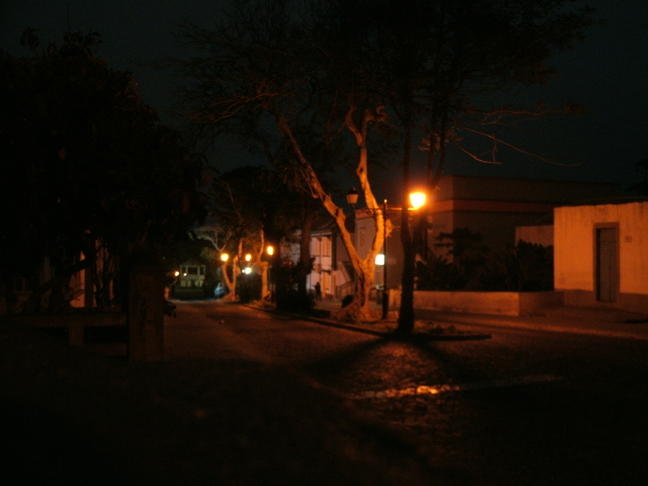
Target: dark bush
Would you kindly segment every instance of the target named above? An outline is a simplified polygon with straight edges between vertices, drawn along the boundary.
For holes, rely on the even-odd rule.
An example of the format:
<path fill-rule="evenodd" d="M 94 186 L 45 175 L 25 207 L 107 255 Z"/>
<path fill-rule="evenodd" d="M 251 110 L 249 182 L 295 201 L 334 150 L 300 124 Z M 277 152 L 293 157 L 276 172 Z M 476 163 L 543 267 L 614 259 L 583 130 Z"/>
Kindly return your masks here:
<path fill-rule="evenodd" d="M 237 280 L 237 292 L 240 302 L 245 303 L 260 299 L 261 293 L 261 279 L 260 275 L 254 273 L 249 275 L 242 274 Z"/>
<path fill-rule="evenodd" d="M 311 312 L 314 306 L 315 299 L 313 294 L 302 294 L 293 288 L 287 288 L 278 289 L 276 296 L 276 301 L 277 309 L 294 312 Z"/>

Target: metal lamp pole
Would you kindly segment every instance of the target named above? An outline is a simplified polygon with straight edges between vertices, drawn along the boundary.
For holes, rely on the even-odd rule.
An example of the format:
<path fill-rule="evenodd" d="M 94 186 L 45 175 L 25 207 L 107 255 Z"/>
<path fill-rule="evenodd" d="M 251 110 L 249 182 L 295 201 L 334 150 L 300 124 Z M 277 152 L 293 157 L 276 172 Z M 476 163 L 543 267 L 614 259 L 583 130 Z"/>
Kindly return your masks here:
<path fill-rule="evenodd" d="M 389 299 L 387 283 L 387 268 L 388 264 L 387 251 L 387 199 L 384 199 L 383 204 L 383 253 L 384 257 L 383 268 L 383 283 L 382 306 L 382 320 L 387 319 L 389 307 Z"/>

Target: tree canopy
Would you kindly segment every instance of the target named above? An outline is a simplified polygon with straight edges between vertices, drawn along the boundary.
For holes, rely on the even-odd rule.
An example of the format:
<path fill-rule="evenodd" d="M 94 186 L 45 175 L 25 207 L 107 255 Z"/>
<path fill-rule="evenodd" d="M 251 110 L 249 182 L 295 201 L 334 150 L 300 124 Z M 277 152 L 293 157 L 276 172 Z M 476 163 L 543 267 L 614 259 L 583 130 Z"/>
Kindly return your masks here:
<path fill-rule="evenodd" d="M 198 48 L 198 55 L 184 65 L 188 80 L 185 94 L 190 119 L 217 132 L 238 131 L 242 120 L 253 119 L 275 127 L 277 137 L 286 141 L 301 168 L 304 183 L 336 221 L 357 276 L 356 299 L 365 307 L 367 284 L 373 277 L 373 255 L 380 249 L 383 218 L 368 176 L 369 160 L 373 159 L 371 131 L 387 124 L 399 132 L 401 150 L 402 194 L 409 190 L 412 153 L 416 146 L 428 152 L 428 187 L 432 189 L 444 167 L 446 148 L 449 144 L 480 163 L 501 163 L 498 150 L 501 146 L 541 158 L 504 139 L 497 130 L 511 118 L 534 118 L 552 111 L 542 107 L 482 106 L 490 93 L 506 93 L 514 85 L 542 83 L 552 75 L 548 62 L 551 55 L 579 40 L 592 20 L 591 11 L 569 0 L 497 0 L 493 1 L 403 0 L 314 0 L 305 2 L 253 0 L 233 4 L 212 30 L 191 26 L 184 30 L 185 39 Z M 346 144 L 357 151 L 357 163 L 355 167 L 365 204 L 375 217 L 376 237 L 369 256 L 358 256 L 345 227 L 345 215 L 333 196 L 333 188 L 324 186 L 317 171 L 317 152 L 309 149 L 309 139 L 329 140 L 332 135 L 348 137 Z M 400 226 L 405 258 L 401 312 L 403 329 L 411 328 L 414 256 L 407 212 L 407 201 L 403 200 Z M 486 156 L 464 143 L 472 134 L 483 138 L 489 144 Z M 317 130 L 300 134 L 303 118 L 318 119 Z"/>
<path fill-rule="evenodd" d="M 178 132 L 161 124 L 155 112 L 141 101 L 135 79 L 127 72 L 114 69 L 92 52 L 99 38 L 96 34 L 67 33 L 61 43 L 39 48 L 37 39 L 29 32 L 22 38 L 33 49 L 28 57 L 16 57 L 0 51 L 0 142 L 3 147 L 3 174 L 0 191 L 3 224 L 0 230 L 0 271 L 3 277 L 35 271 L 45 257 L 63 274 L 71 268 L 72 261 L 83 252 L 87 257 L 93 253 L 98 242 L 116 256 L 128 258 L 138 253 L 162 258 L 165 245 L 182 234 L 203 214 L 203 200 L 196 188 L 201 175 L 202 158 L 191 151 Z"/>

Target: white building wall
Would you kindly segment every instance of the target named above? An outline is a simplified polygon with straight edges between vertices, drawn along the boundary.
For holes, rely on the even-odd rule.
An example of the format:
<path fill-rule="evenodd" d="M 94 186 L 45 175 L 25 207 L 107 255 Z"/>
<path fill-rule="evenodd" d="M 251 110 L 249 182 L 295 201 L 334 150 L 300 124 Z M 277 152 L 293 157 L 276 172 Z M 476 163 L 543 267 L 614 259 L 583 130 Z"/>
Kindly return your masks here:
<path fill-rule="evenodd" d="M 619 293 L 640 296 L 648 296 L 648 202 L 631 202 L 633 203 L 591 205 L 568 207 L 559 207 L 554 210 L 554 284 L 556 290 L 580 290 L 590 292 L 595 292 L 595 230 L 598 224 L 618 224 L 619 282 Z"/>

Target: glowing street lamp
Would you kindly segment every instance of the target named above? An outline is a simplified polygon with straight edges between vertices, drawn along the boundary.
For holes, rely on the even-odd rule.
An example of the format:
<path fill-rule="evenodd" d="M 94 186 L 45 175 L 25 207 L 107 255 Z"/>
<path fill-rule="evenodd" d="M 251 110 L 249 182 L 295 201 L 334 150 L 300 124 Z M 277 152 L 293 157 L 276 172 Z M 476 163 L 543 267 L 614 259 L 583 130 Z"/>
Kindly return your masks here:
<path fill-rule="evenodd" d="M 272 256 L 274 255 L 275 249 L 272 245 L 268 245 L 266 248 L 266 251 L 267 255 Z"/>
<path fill-rule="evenodd" d="M 250 253 L 246 253 L 244 257 L 244 259 L 246 262 L 250 262 L 252 259 L 252 255 Z"/>
<path fill-rule="evenodd" d="M 424 192 L 417 191 L 409 193 L 409 197 L 410 209 L 414 210 L 418 210 L 426 204 L 427 200 L 427 196 Z"/>
<path fill-rule="evenodd" d="M 226 263 L 229 259 L 229 254 L 225 252 L 223 252 L 222 254 L 221 252 L 220 258 L 221 262 Z"/>
<path fill-rule="evenodd" d="M 357 204 L 359 196 L 359 192 L 354 188 L 352 188 L 352 189 L 348 191 L 345 197 L 349 205 L 354 206 Z"/>
<path fill-rule="evenodd" d="M 386 265 L 385 264 L 385 254 L 383 253 L 377 253 L 375 259 L 375 265 L 380 266 Z"/>
<path fill-rule="evenodd" d="M 174 277 L 176 277 L 176 278 L 180 276 L 180 272 L 179 270 L 175 270 L 173 273 Z"/>
<path fill-rule="evenodd" d="M 249 266 L 247 266 L 242 269 L 242 273 L 246 275 L 250 275 L 252 272 L 252 268 Z"/>

